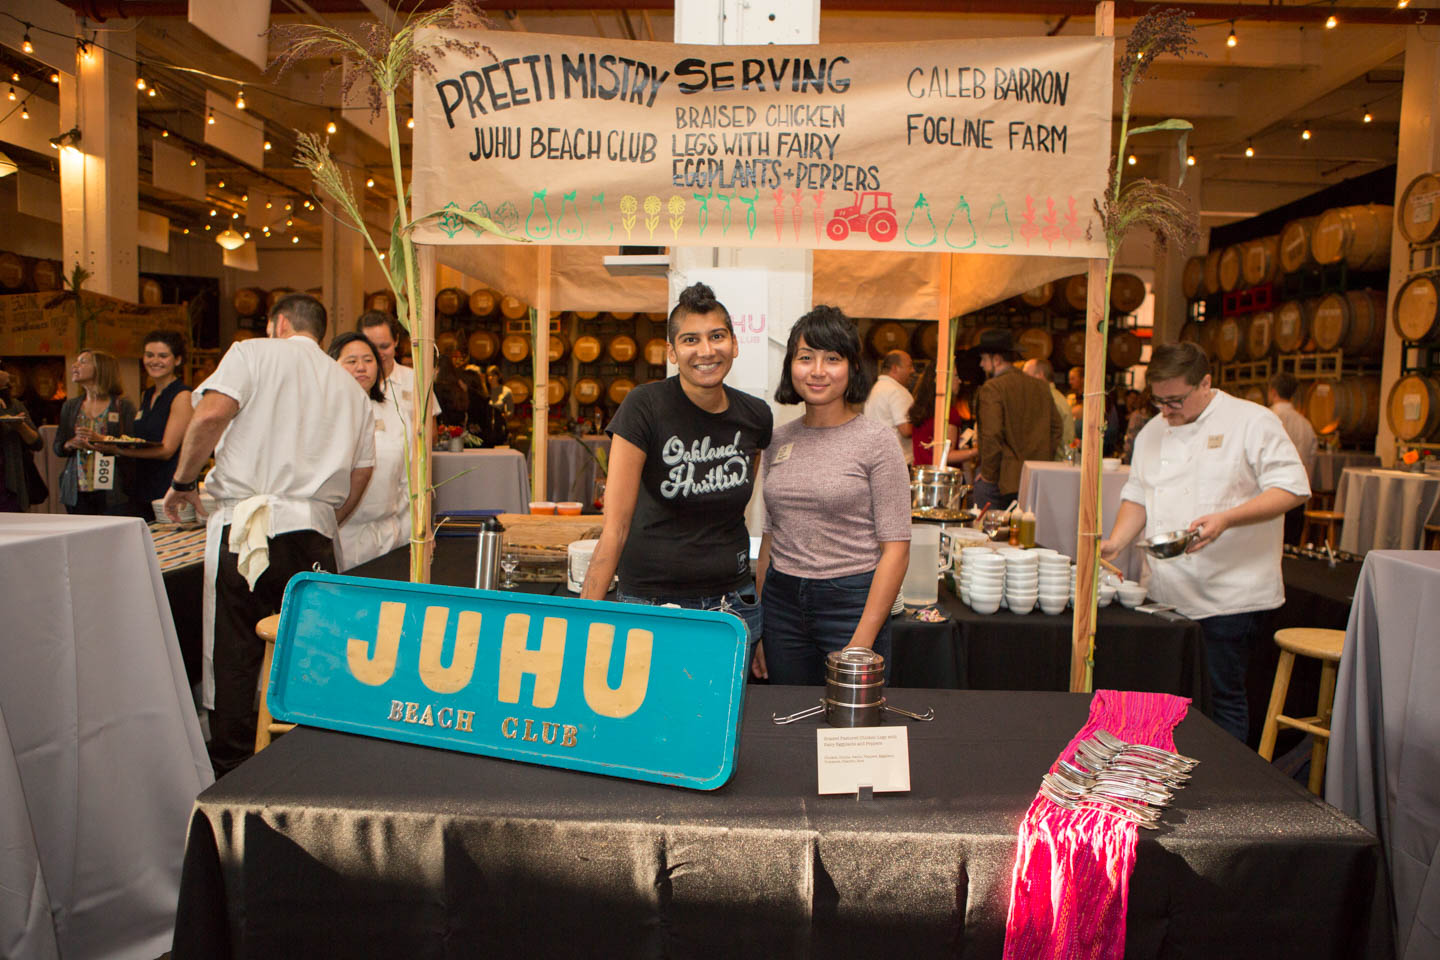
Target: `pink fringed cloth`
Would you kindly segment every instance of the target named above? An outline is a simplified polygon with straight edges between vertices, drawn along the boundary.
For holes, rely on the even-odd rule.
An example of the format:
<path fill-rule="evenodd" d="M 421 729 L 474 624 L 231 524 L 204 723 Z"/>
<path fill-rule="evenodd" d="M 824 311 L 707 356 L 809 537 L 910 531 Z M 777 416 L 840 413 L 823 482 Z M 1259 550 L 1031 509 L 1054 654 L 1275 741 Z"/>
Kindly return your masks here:
<path fill-rule="evenodd" d="M 1037 793 L 1020 827 L 1003 960 L 1121 960 L 1124 954 L 1129 881 L 1134 868 L 1139 827 L 1134 824 L 1096 811 L 1065 810 Z M 1071 759 L 1079 742 L 1090 737 L 1096 729 L 1105 729 L 1124 740 L 1174 750 L 1173 729 L 1185 716 L 1190 700 L 1172 695 L 1100 690 L 1093 697 L 1087 722 L 1056 759 Z"/>

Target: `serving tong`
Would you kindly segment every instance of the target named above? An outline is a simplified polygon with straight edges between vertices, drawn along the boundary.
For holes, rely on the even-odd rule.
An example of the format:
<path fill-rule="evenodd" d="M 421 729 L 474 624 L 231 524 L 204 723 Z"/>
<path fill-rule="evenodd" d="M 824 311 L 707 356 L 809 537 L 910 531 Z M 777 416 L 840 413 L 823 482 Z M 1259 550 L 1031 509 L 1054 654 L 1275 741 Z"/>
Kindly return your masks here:
<path fill-rule="evenodd" d="M 809 707 L 788 715 L 772 714 L 772 722 L 777 725 L 786 725 L 804 719 L 823 714 L 826 708 L 826 699 L 821 697 L 816 706 Z M 882 698 L 878 706 L 881 712 L 892 713 L 918 721 L 928 722 L 935 720 L 935 713 L 933 708 L 927 708 L 925 714 L 917 714 L 891 705 Z"/>
<path fill-rule="evenodd" d="M 1057 761 L 1056 769 L 1042 776 L 1041 794 L 1058 806 L 1071 810 L 1092 810 L 1153 830 L 1178 789 L 1183 789 L 1198 761 L 1161 748 L 1127 742 L 1100 728 L 1090 738 L 1080 741 L 1071 757 Z"/>

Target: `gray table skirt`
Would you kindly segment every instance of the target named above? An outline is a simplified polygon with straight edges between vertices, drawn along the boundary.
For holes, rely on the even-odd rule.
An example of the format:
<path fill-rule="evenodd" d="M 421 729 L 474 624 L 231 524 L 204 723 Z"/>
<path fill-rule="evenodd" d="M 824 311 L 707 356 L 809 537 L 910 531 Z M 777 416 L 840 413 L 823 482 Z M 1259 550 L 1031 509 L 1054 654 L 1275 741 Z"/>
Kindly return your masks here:
<path fill-rule="evenodd" d="M 1335 509 L 1344 513 L 1340 550 L 1361 555 L 1372 549 L 1409 550 L 1423 548 L 1424 524 L 1440 520 L 1440 475 L 1371 468 L 1345 468 L 1337 488 Z"/>

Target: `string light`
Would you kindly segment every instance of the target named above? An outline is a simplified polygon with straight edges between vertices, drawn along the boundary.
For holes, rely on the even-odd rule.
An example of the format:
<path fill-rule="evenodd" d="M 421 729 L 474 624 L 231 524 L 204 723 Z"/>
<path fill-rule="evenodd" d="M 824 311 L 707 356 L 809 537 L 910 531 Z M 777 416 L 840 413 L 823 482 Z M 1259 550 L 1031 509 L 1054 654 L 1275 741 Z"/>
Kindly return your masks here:
<path fill-rule="evenodd" d="M 386 257 L 386 253 L 382 252 L 378 254 L 380 261 L 384 261 Z"/>
<path fill-rule="evenodd" d="M 241 197 L 242 202 L 248 202 L 248 193 L 243 193 Z"/>
<path fill-rule="evenodd" d="M 273 205 L 272 201 L 267 201 L 265 204 L 265 209 L 272 209 Z"/>
<path fill-rule="evenodd" d="M 1247 145 L 1245 149 L 1245 156 L 1248 158 L 1253 158 L 1255 154 L 1253 143 L 1247 141 Z"/>
<path fill-rule="evenodd" d="M 28 100 L 21 105 L 21 116 L 22 120 L 27 120 L 31 118 L 27 108 Z"/>
<path fill-rule="evenodd" d="M 58 72 L 52 71 L 48 79 L 53 84 L 58 84 L 60 81 L 60 76 Z"/>
<path fill-rule="evenodd" d="M 213 108 L 207 112 L 207 125 L 214 125 L 216 121 L 213 111 Z"/>
<path fill-rule="evenodd" d="M 1127 159 L 1127 163 L 1132 166 L 1136 165 L 1138 161 L 1138 157 L 1134 154 L 1130 154 Z"/>
<path fill-rule="evenodd" d="M 23 53 L 29 55 L 34 53 L 34 47 L 28 32 L 29 25 L 25 24 L 26 28 L 22 41 L 21 49 Z"/>
<path fill-rule="evenodd" d="M 232 212 L 232 220 L 238 220 L 239 216 L 240 216 L 239 212 Z"/>
<path fill-rule="evenodd" d="M 82 59 L 88 62 L 93 59 L 93 52 L 89 44 L 82 39 L 77 38 L 77 50 Z"/>
<path fill-rule="evenodd" d="M 242 85 L 239 89 L 235 103 L 236 108 L 242 111 L 246 109 L 246 103 L 244 95 L 244 89 Z"/>
<path fill-rule="evenodd" d="M 151 84 L 146 92 L 147 92 L 147 96 L 152 98 L 157 95 L 157 89 L 155 85 Z"/>
<path fill-rule="evenodd" d="M 327 124 L 326 130 L 327 134 L 332 135 L 337 134 L 337 125 L 332 117 Z"/>
<path fill-rule="evenodd" d="M 190 159 L 189 165 L 192 167 L 196 167 L 198 163 L 197 159 L 193 155 Z"/>
<path fill-rule="evenodd" d="M 225 189 L 225 181 L 222 179 L 217 182 L 217 189 Z"/>
<path fill-rule="evenodd" d="M 263 144 L 263 150 L 269 152 L 272 148 L 272 144 L 270 140 L 265 140 Z"/>
<path fill-rule="evenodd" d="M 1186 165 L 1192 167 L 1196 165 L 1196 157 L 1192 154 L 1188 154 L 1186 160 Z"/>
<path fill-rule="evenodd" d="M 162 128 L 161 137 L 164 138 L 168 138 L 169 136 L 168 128 Z"/>
<path fill-rule="evenodd" d="M 287 219 L 286 222 L 286 226 L 288 227 L 293 226 L 293 219 Z"/>
<path fill-rule="evenodd" d="M 1301 137 L 1302 140 L 1309 141 L 1312 137 L 1312 131 L 1307 127 L 1302 130 Z"/>
<path fill-rule="evenodd" d="M 205 224 L 204 229 L 207 232 L 211 230 L 211 226 L 209 224 Z"/>
<path fill-rule="evenodd" d="M 216 217 L 218 213 L 218 209 L 212 208 L 209 212 L 210 217 Z"/>
<path fill-rule="evenodd" d="M 415 125 L 414 117 L 412 116 L 407 119 L 407 129 L 413 130 Z"/>
<path fill-rule="evenodd" d="M 1331 0 L 1331 11 L 1325 22 L 1326 29 L 1335 29 L 1338 24 L 1338 20 L 1333 9 L 1335 8 L 1334 0 Z"/>
<path fill-rule="evenodd" d="M 1409 5 L 1409 0 L 1397 0 L 1397 9 L 1404 9 Z"/>
<path fill-rule="evenodd" d="M 184 227 L 182 230 L 182 234 L 187 235 L 190 233 L 190 229 L 188 227 Z"/>
<path fill-rule="evenodd" d="M 147 83 L 143 75 L 138 75 L 136 81 L 136 87 L 137 91 L 145 91 L 147 87 Z"/>
<path fill-rule="evenodd" d="M 17 72 L 12 72 L 11 79 L 12 83 L 16 83 L 20 82 L 20 74 Z"/>
<path fill-rule="evenodd" d="M 366 187 L 373 189 L 375 185 L 375 181 L 373 177 L 367 177 L 366 183 Z"/>
<path fill-rule="evenodd" d="M 1366 105 L 1363 112 L 1362 122 L 1367 124 L 1373 122 L 1373 116 Z"/>
<path fill-rule="evenodd" d="M 1226 40 L 1227 47 L 1234 48 L 1238 45 L 1238 39 L 1235 30 L 1235 21 L 1231 20 L 1231 28 Z"/>
<path fill-rule="evenodd" d="M 246 230 L 243 234 L 243 238 L 248 241 L 251 237 L 251 232 Z"/>
<path fill-rule="evenodd" d="M 298 244 L 299 242 L 299 237 L 297 236 L 292 236 L 292 244 Z"/>
<path fill-rule="evenodd" d="M 10 86 L 8 94 L 8 99 L 13 102 L 17 99 L 17 95 L 15 90 L 13 86 Z"/>

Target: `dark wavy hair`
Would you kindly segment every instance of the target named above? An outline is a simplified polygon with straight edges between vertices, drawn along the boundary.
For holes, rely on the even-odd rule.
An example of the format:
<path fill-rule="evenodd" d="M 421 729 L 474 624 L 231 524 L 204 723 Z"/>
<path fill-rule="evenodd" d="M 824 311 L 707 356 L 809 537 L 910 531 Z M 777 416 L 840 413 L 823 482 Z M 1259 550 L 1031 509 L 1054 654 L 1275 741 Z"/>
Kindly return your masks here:
<path fill-rule="evenodd" d="M 727 330 L 734 336 L 733 325 L 727 308 L 717 300 L 713 291 L 707 284 L 695 283 L 681 291 L 677 304 L 669 314 L 666 327 L 666 341 L 673 344 L 678 333 L 680 325 L 687 316 L 695 314 L 706 314 L 717 310 L 722 314 Z"/>
<path fill-rule="evenodd" d="M 186 356 L 186 346 L 184 338 L 177 332 L 163 330 L 155 330 L 146 334 L 142 341 L 142 346 L 151 343 L 163 343 L 169 349 L 176 359 L 178 364 L 182 367 Z"/>
<path fill-rule="evenodd" d="M 791 368 L 801 337 L 811 349 L 837 352 L 849 362 L 849 379 L 844 397 L 845 403 L 855 405 L 864 403 L 873 384 L 873 377 L 861 361 L 861 346 L 856 324 L 837 307 L 820 304 L 799 319 L 791 329 L 775 395 L 775 402 L 789 404 L 800 403 L 801 399 L 793 384 Z"/>
<path fill-rule="evenodd" d="M 383 367 L 377 350 L 371 341 L 361 333 L 351 331 L 338 334 L 331 343 L 328 349 L 329 355 L 338 362 L 344 348 L 353 342 L 362 342 L 370 351 L 376 362 L 376 378 L 368 392 L 370 399 L 377 402 L 384 402 L 385 396 L 381 384 L 384 379 Z"/>

